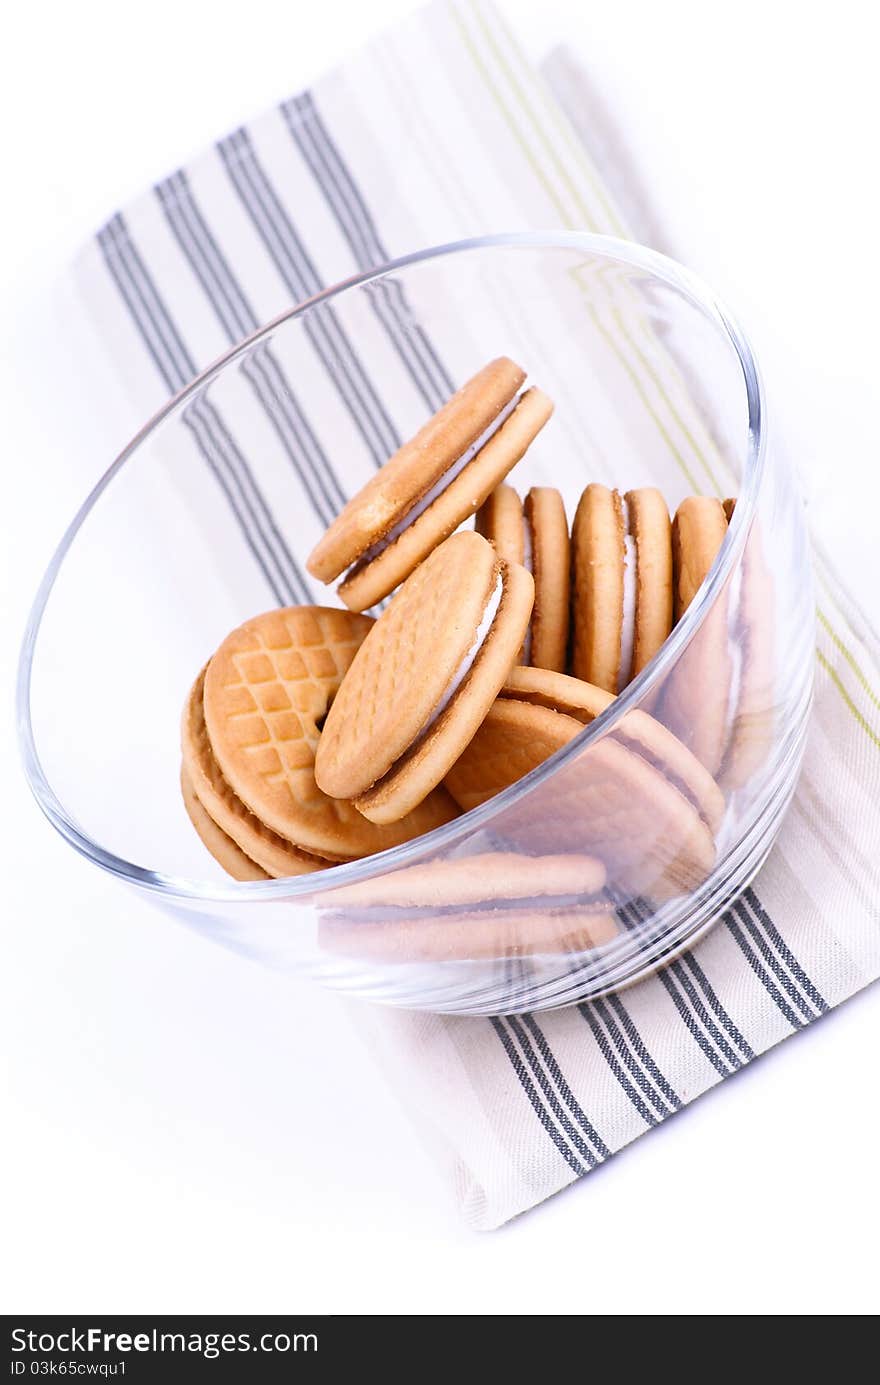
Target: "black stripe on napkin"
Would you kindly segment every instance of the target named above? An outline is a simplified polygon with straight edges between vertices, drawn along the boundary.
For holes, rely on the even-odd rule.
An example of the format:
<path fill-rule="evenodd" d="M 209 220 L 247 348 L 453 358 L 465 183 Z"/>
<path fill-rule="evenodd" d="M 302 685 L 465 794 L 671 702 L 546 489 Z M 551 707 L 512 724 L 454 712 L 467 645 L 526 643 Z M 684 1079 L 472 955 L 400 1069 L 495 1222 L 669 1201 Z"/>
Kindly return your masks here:
<path fill-rule="evenodd" d="M 657 1125 L 670 1111 L 659 1099 L 656 1093 L 651 1092 L 651 1103 L 659 1106 L 661 1112 L 659 1116 L 647 1105 L 628 1077 L 624 1067 L 639 1072 L 638 1085 L 651 1091 L 645 1075 L 639 1068 L 625 1044 L 621 1043 L 620 1030 L 612 1023 L 612 1029 L 615 1039 L 613 1048 L 606 1031 L 601 1022 L 604 1017 L 601 1001 L 580 1002 L 577 1008 L 590 1027 L 600 1051 L 614 1076 L 646 1124 Z"/>
<path fill-rule="evenodd" d="M 743 1058 L 754 1056 L 730 1017 L 721 1005 L 701 968 L 686 955 L 661 969 L 658 975 L 674 1004 L 681 1020 L 691 1037 L 720 1075 L 726 1076 L 743 1065 Z M 629 930 L 638 931 L 650 916 L 650 905 L 635 901 L 618 913 Z M 730 1042 L 731 1037 L 739 1046 L 743 1057 L 738 1054 Z M 690 973 L 685 966 L 685 962 L 690 963 Z"/>
<path fill-rule="evenodd" d="M 601 1159 L 609 1157 L 611 1152 L 590 1121 L 575 1097 L 546 1038 L 533 1015 L 525 1013 L 522 1017 L 523 1023 L 532 1035 L 539 1053 L 543 1059 L 552 1078 L 561 1096 Z"/>
<path fill-rule="evenodd" d="M 801 990 L 798 984 L 790 975 L 769 942 L 762 929 L 750 912 L 745 898 L 741 898 L 732 904 L 732 910 L 746 929 L 766 969 L 775 979 L 781 989 L 807 1022 L 817 1018 L 818 1013 Z"/>
<path fill-rule="evenodd" d="M 324 122 L 312 93 L 305 92 L 282 104 L 281 110 L 289 132 L 348 244 L 358 268 L 365 271 L 375 268 L 391 258 L 380 236 L 373 216 L 352 171 Z M 434 412 L 453 393 L 454 385 L 435 348 L 416 319 L 399 282 L 390 278 L 371 285 L 370 300 L 372 307 L 429 408 Z"/>
<path fill-rule="evenodd" d="M 692 975 L 708 1007 L 744 1059 L 748 1061 L 755 1057 L 754 1051 L 746 1041 L 728 1013 L 722 1005 L 708 978 L 691 952 L 682 955 L 679 964 L 682 970 L 687 969 Z"/>
<path fill-rule="evenodd" d="M 346 495 L 285 373 L 267 343 L 251 351 L 242 361 L 241 368 L 269 419 L 321 524 L 328 525 L 345 503 Z M 184 172 L 180 170 L 156 186 L 154 190 L 175 239 L 210 304 L 231 346 L 259 328 L 259 320 L 204 216 Z"/>
<path fill-rule="evenodd" d="M 305 246 L 257 156 L 247 130 L 239 129 L 216 146 L 232 185 L 249 216 L 294 303 L 304 302 L 324 287 Z M 377 466 L 381 466 L 400 445 L 400 438 L 378 394 L 331 305 L 325 304 L 303 317 L 304 330 L 332 380 Z"/>
<path fill-rule="evenodd" d="M 744 891 L 742 898 L 766 937 L 793 976 L 795 980 L 809 1000 L 815 1007 L 818 1014 L 826 1013 L 830 1008 L 828 1003 L 822 996 L 784 940 L 782 936 L 758 898 L 753 888 L 750 887 Z"/>
<path fill-rule="evenodd" d="M 191 402 L 181 416 L 227 500 L 244 539 L 279 605 L 310 599 L 305 580 L 248 465 L 214 405 L 204 397 Z M 98 233 L 98 242 L 110 274 L 154 364 L 169 393 L 174 394 L 186 386 L 198 373 L 194 362 L 135 245 L 122 215 L 118 214 Z"/>
<path fill-rule="evenodd" d="M 579 1177 L 585 1174 L 589 1169 L 575 1154 L 552 1119 L 514 1046 L 510 1036 L 500 1019 L 493 1017 L 490 1021 L 506 1053 L 516 1075 L 533 1108 L 538 1119 L 552 1142 L 560 1154 Z"/>
<path fill-rule="evenodd" d="M 723 916 L 723 921 L 742 952 L 751 969 L 793 1029 L 801 1029 L 805 1022 L 794 1011 L 783 996 L 751 946 L 735 916 L 736 905 Z"/>
<path fill-rule="evenodd" d="M 660 972 L 661 978 L 667 984 L 671 995 L 675 982 L 687 1001 L 691 1018 L 696 1018 L 702 1026 L 708 1041 L 712 1044 L 721 1061 L 717 1061 L 707 1054 L 722 1075 L 729 1075 L 730 1071 L 739 1069 L 743 1064 L 744 1059 L 734 1049 L 709 1012 L 691 977 L 685 969 L 681 960 L 676 960 Z"/>
<path fill-rule="evenodd" d="M 555 1117 L 580 1155 L 591 1167 L 595 1167 L 601 1156 L 588 1146 L 583 1137 L 588 1130 L 593 1135 L 592 1127 L 586 1122 L 586 1131 L 582 1124 L 579 1131 L 572 1122 L 571 1116 L 563 1107 L 537 1055 L 528 1035 L 524 1030 L 522 1019 L 511 1016 L 504 1021 L 519 1044 L 520 1049 L 544 1097 L 546 1105 Z"/>
<path fill-rule="evenodd" d="M 609 1033 L 623 1056 L 623 1050 L 612 1030 L 614 1023 L 605 1012 L 608 1007 L 614 1010 L 626 1040 L 646 1080 L 644 1081 L 635 1067 L 630 1067 L 634 1075 L 657 1109 L 663 1114 L 679 1109 L 682 1103 L 648 1050 L 619 995 L 611 994 L 607 998 L 596 1002 Z M 655 1096 L 650 1093 L 650 1083 L 655 1086 L 659 1095 Z"/>

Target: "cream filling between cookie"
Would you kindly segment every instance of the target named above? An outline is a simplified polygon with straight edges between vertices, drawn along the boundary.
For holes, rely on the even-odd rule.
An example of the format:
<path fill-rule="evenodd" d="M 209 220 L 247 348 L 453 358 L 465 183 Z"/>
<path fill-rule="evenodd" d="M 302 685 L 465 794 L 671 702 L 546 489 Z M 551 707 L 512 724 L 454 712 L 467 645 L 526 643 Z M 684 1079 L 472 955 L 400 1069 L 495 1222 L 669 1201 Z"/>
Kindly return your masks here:
<path fill-rule="evenodd" d="M 532 528 L 527 518 L 523 514 L 523 565 L 534 577 L 534 553 Z M 528 667 L 531 663 L 531 656 L 533 633 L 532 623 L 534 616 L 534 611 L 528 624 L 523 644 L 522 655 L 522 663 Z"/>
<path fill-rule="evenodd" d="M 488 637 L 491 628 L 494 623 L 503 596 L 503 579 L 500 572 L 493 591 L 477 629 L 474 640 L 461 662 L 441 699 L 413 742 L 413 747 L 421 742 L 446 709 L 470 671 Z"/>
<path fill-rule="evenodd" d="M 502 427 L 524 397 L 519 392 L 504 406 L 488 426 L 451 465 L 434 485 L 410 507 L 389 531 L 361 555 L 347 573 L 346 581 L 378 557 L 400 537 L 449 487 Z"/>
<path fill-rule="evenodd" d="M 630 530 L 631 519 L 628 501 L 621 496 L 620 501 L 623 513 L 624 539 L 623 598 L 621 636 L 621 651 L 616 692 L 622 692 L 631 679 L 634 652 L 637 596 L 637 552 L 635 540 Z"/>

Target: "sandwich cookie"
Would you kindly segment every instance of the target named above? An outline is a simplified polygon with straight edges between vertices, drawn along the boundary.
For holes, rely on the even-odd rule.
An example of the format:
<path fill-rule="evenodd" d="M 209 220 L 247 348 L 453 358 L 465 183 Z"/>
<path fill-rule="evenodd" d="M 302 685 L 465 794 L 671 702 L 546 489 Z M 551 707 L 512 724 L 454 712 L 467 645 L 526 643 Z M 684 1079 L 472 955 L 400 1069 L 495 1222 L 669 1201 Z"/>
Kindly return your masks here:
<path fill-rule="evenodd" d="M 533 487 L 522 503 L 514 488 L 501 484 L 487 499 L 476 514 L 476 530 L 491 542 L 502 559 L 524 565 L 532 574 L 536 585 L 533 613 L 520 656 L 520 663 L 562 672 L 565 667 L 569 632 L 570 542 L 563 500 L 558 490 L 548 487 Z"/>
<path fill-rule="evenodd" d="M 519 365 L 502 356 L 479 371 L 423 426 L 347 504 L 310 555 L 307 566 L 315 577 L 327 583 L 347 572 L 338 590 L 342 600 L 351 610 L 362 611 L 385 598 L 440 543 L 477 509 L 525 452 L 553 411 L 552 403 L 537 387 L 521 391 L 525 376 Z"/>
<path fill-rule="evenodd" d="M 674 582 L 674 618 L 676 623 L 681 619 L 710 571 L 727 531 L 729 515 L 733 513 L 733 501 L 728 501 L 726 506 L 714 497 L 690 496 L 680 503 L 672 525 L 672 543 Z"/>
<path fill-rule="evenodd" d="M 319 920 L 319 942 L 327 951 L 398 962 L 480 959 L 590 950 L 614 939 L 620 928 L 605 891 L 605 867 L 593 857 L 576 855 L 524 856 L 508 851 L 412 866 L 385 877 L 342 888 L 329 894 Z"/>
<path fill-rule="evenodd" d="M 576 677 L 617 695 L 651 660 L 671 631 L 673 610 L 671 529 L 668 511 L 660 491 L 648 487 L 621 494 L 595 482 L 586 488 L 579 503 L 572 528 L 572 672 Z"/>
<path fill-rule="evenodd" d="M 204 669 L 196 681 L 185 705 L 181 728 L 183 769 L 189 789 L 218 831 L 264 875 L 275 878 L 300 875 L 325 868 L 333 861 L 303 851 L 271 830 L 250 811 L 226 781 L 215 758 L 208 735 L 204 713 L 204 691 L 205 673 Z M 215 859 L 221 859 L 209 844 Z M 224 845 L 224 855 L 231 855 Z"/>
<path fill-rule="evenodd" d="M 694 755 L 660 722 L 643 710 L 633 709 L 617 720 L 610 734 L 654 765 L 693 805 L 714 837 L 720 828 L 725 810 L 724 797 L 716 782 Z M 512 671 L 501 691 L 501 697 L 515 697 L 530 704 L 548 707 L 566 713 L 586 726 L 615 701 L 613 695 L 575 678 L 563 675 L 552 676 L 541 670 L 518 668 Z"/>
<path fill-rule="evenodd" d="M 445 540 L 410 576 L 365 638 L 330 708 L 317 751 L 315 770 L 318 786 L 333 798 L 350 800 L 372 823 L 391 824 L 413 811 L 440 782 L 474 735 L 516 660 L 532 611 L 534 582 L 524 567 L 502 561 L 486 539 L 472 531 L 462 531 Z"/>
<path fill-rule="evenodd" d="M 222 829 L 211 818 L 195 794 L 184 765 L 181 770 L 180 782 L 184 805 L 188 816 L 198 835 L 209 852 L 225 871 L 235 879 L 243 882 L 269 879 L 268 873 L 250 859 Z"/>
<path fill-rule="evenodd" d="M 373 627 L 372 619 L 341 610 L 318 607 L 297 607 L 271 611 L 248 622 L 231 633 L 210 660 L 204 678 L 203 703 L 207 740 L 223 781 L 254 818 L 301 854 L 338 861 L 366 855 L 400 844 L 450 821 L 458 811 L 446 792 L 426 793 L 416 809 L 388 826 L 369 823 L 350 803 L 322 794 L 315 780 L 315 758 L 325 717 L 359 648 Z M 223 818 L 223 828 L 242 845 L 238 811 Z M 194 790 L 206 807 L 205 781 L 192 770 Z M 246 855 L 255 850 L 252 836 L 247 838 Z M 186 762 L 189 769 L 197 763 L 192 755 Z"/>
<path fill-rule="evenodd" d="M 657 710 L 663 721 L 693 752 L 713 776 L 717 776 L 724 759 L 737 692 L 733 685 L 734 671 L 728 628 L 731 596 L 736 596 L 729 583 L 718 597 L 668 678 Z M 676 622 L 684 616 L 711 569 L 727 531 L 727 516 L 720 500 L 704 496 L 690 496 L 679 505 L 672 524 L 672 540 L 674 583 L 674 610 Z"/>
<path fill-rule="evenodd" d="M 648 714 L 638 711 L 627 715 L 618 726 L 586 749 L 568 773 L 562 770 L 551 786 L 507 812 L 502 830 L 544 847 L 596 854 L 605 864 L 610 880 L 619 892 L 632 895 L 649 892 L 659 896 L 693 887 L 707 877 L 715 860 L 714 836 L 724 808 L 719 789 L 695 758 Z M 446 786 L 464 811 L 474 808 L 523 777 L 569 743 L 613 700 L 612 695 L 568 676 L 532 669 L 515 669 L 467 749 L 446 776 Z"/>

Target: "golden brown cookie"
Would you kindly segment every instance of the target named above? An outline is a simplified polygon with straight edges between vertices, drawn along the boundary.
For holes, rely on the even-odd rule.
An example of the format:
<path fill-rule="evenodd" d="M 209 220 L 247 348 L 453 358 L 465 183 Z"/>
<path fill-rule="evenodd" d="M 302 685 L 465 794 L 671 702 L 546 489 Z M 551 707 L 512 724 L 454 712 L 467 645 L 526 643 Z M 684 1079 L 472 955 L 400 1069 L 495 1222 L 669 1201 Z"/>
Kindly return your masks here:
<path fill-rule="evenodd" d="M 521 664 L 561 671 L 565 668 L 569 632 L 570 542 L 563 500 L 558 490 L 548 487 L 532 487 L 522 504 L 512 487 L 505 485 L 496 488 L 476 514 L 476 530 L 492 542 L 499 556 L 509 562 L 520 562 L 532 573 L 535 584 L 535 597 L 532 617 L 519 659 Z"/>
<path fill-rule="evenodd" d="M 706 877 L 715 861 L 715 844 L 709 819 L 718 820 L 718 798 L 688 758 L 675 751 L 646 713 L 632 714 L 623 735 L 615 730 L 585 748 L 580 757 L 560 773 L 540 798 L 531 796 L 505 813 L 505 829 L 541 849 L 570 850 L 598 855 L 617 889 L 634 895 L 666 885 L 671 872 L 679 888 L 690 888 Z M 581 733 L 593 707 L 601 712 L 602 690 L 591 689 L 575 696 L 571 678 L 518 668 L 511 677 L 462 756 L 446 776 L 446 785 L 463 810 L 469 811 L 528 774 Z"/>
<path fill-rule="evenodd" d="M 502 356 L 479 371 L 425 424 L 347 504 L 308 558 L 309 572 L 328 583 L 348 569 L 338 593 L 349 609 L 362 611 L 383 599 L 441 542 L 474 512 L 517 462 L 552 414 L 552 402 L 536 387 L 519 393 L 526 376 L 519 366 Z"/>
<path fill-rule="evenodd" d="M 563 672 L 566 665 L 570 620 L 570 543 L 568 525 L 563 501 L 559 491 L 550 487 L 533 487 L 527 494 L 524 504 L 524 520 L 531 539 L 531 569 L 535 582 L 535 603 L 530 628 L 530 643 L 528 663 L 536 667 Z"/>
<path fill-rule="evenodd" d="M 475 530 L 492 543 L 499 557 L 507 562 L 525 565 L 526 547 L 522 504 L 518 492 L 509 484 L 503 483 L 496 486 L 477 511 L 475 517 Z"/>
<path fill-rule="evenodd" d="M 269 879 L 268 874 L 245 854 L 228 835 L 221 830 L 206 811 L 194 793 L 186 768 L 182 765 L 180 779 L 181 791 L 186 812 L 198 835 L 209 852 L 230 876 L 241 882 Z"/>
<path fill-rule="evenodd" d="M 407 841 L 451 820 L 457 812 L 447 793 L 426 794 L 415 810 L 389 825 L 378 826 L 366 820 L 351 803 L 323 794 L 315 781 L 315 758 L 325 717 L 356 654 L 373 625 L 370 618 L 342 610 L 319 607 L 297 607 L 271 611 L 244 624 L 228 636 L 208 664 L 204 685 L 204 714 L 210 744 L 222 776 L 251 813 L 275 833 L 310 854 L 339 858 L 367 855 Z"/>
<path fill-rule="evenodd" d="M 647 487 L 628 491 L 624 498 L 626 519 L 632 543 L 636 585 L 632 664 L 630 678 L 637 676 L 659 649 L 671 632 L 673 620 L 673 572 L 670 516 L 665 499 L 657 489 Z"/>
<path fill-rule="evenodd" d="M 672 628 L 672 553 L 669 514 L 661 494 L 652 488 L 633 489 L 624 496 L 595 482 L 586 488 L 577 509 L 572 530 L 572 671 L 575 676 L 613 693 L 621 691 L 643 669 L 665 640 Z"/>
<path fill-rule="evenodd" d="M 604 890 L 605 870 L 593 857 L 572 855 L 525 856 L 507 851 L 457 859 L 441 859 L 333 892 L 325 897 L 319 924 L 319 942 L 326 949 L 352 956 L 397 961 L 460 960 L 588 950 L 615 938 L 620 928 Z"/>
<path fill-rule="evenodd" d="M 185 705 L 181 729 L 183 762 L 189 786 L 205 812 L 223 835 L 236 845 L 243 854 L 270 877 L 294 876 L 325 868 L 333 862 L 302 850 L 267 827 L 241 801 L 224 778 L 211 748 L 204 716 L 204 689 L 205 673 L 204 669 L 196 681 Z"/>
<path fill-rule="evenodd" d="M 473 735 L 515 661 L 532 611 L 533 579 L 523 567 L 502 562 L 486 539 L 472 531 L 463 531 L 444 541 L 404 584 L 362 644 L 327 715 L 316 761 L 316 780 L 326 794 L 351 800 L 374 823 L 392 823 L 411 811 L 435 788 Z"/>
<path fill-rule="evenodd" d="M 711 569 L 727 531 L 728 517 L 722 502 L 710 496 L 690 496 L 683 501 L 676 512 L 672 526 L 672 541 L 674 580 L 674 618 L 676 622 L 682 617 Z"/>

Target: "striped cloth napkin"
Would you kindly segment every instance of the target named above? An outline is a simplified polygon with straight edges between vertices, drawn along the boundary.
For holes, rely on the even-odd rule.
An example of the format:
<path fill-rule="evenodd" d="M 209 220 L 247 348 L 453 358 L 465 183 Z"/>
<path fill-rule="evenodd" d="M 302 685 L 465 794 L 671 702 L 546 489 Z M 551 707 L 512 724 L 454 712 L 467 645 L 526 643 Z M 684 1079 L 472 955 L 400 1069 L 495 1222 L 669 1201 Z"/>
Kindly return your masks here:
<path fill-rule="evenodd" d="M 500 12 L 485 0 L 443 0 L 405 20 L 307 91 L 231 134 L 110 220 L 76 264 L 78 287 L 142 419 L 230 344 L 321 287 L 408 250 L 483 232 L 555 226 L 625 235 L 624 204 L 642 235 L 651 211 L 635 202 L 617 159 L 606 180 L 600 161 L 610 142 L 572 64 L 558 55 L 543 77 L 524 59 Z M 561 1189 L 780 1040 L 806 1025 L 880 975 L 880 646 L 822 555 L 818 555 L 817 698 L 803 775 L 782 835 L 756 883 L 693 951 L 623 995 L 549 1014 L 502 1019 L 460 1019 L 357 1007 L 362 1032 L 446 1168 L 464 1216 L 474 1228 L 492 1228 Z M 281 602 L 313 599 L 259 483 L 258 461 L 217 413 L 201 408 L 194 424 L 206 463 L 214 469 L 230 525 L 246 540 L 271 594 Z M 291 393 L 280 416 L 274 383 L 281 366 L 268 352 L 256 361 L 250 382 L 257 406 L 275 407 L 272 424 L 307 493 L 316 525 L 335 511 L 351 482 L 336 473 L 298 398 Z M 312 342 L 314 370 L 342 360 L 334 379 L 366 462 L 379 464 L 397 444 L 398 430 L 369 371 L 330 320 Z M 440 354 L 424 333 L 403 330 L 405 307 L 389 294 L 376 304 L 380 325 L 423 410 L 433 409 L 451 388 Z M 641 382 L 651 401 L 655 449 L 696 447 L 685 400 L 650 377 Z"/>

